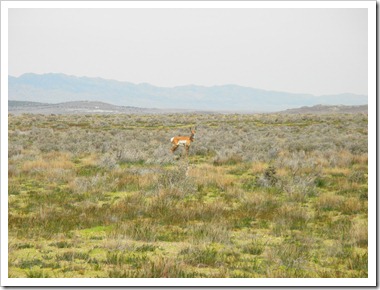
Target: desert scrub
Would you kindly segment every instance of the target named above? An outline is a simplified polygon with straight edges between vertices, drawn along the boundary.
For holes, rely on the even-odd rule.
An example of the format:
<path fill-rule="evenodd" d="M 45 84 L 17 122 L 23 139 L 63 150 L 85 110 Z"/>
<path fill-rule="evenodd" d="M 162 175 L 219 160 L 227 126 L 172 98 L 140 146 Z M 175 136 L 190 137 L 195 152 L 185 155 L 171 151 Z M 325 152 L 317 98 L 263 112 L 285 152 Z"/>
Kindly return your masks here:
<path fill-rule="evenodd" d="M 57 115 L 53 116 L 25 114 L 9 117 L 8 143 L 9 277 L 293 277 L 366 277 L 368 257 L 368 144 L 367 115 L 311 115 L 257 114 L 252 115 L 232 114 L 104 115 Z M 173 155 L 170 151 L 170 138 L 176 135 L 184 135 L 197 124 L 197 134 L 187 157 L 179 150 Z"/>
<path fill-rule="evenodd" d="M 150 260 L 146 263 L 140 268 L 134 271 L 125 272 L 117 275 L 113 274 L 113 275 L 109 277 L 117 277 L 144 278 L 187 278 L 202 277 L 202 275 L 195 272 L 187 270 L 185 266 L 177 260 L 160 256 L 159 256 L 154 259 Z"/>
<path fill-rule="evenodd" d="M 179 253 L 179 257 L 187 264 L 197 267 L 206 267 L 204 266 L 218 267 L 222 266 L 226 264 L 233 263 L 238 260 L 240 255 L 236 252 L 228 248 L 224 247 L 219 244 L 215 243 L 210 243 L 205 246 L 201 246 L 185 248 Z"/>

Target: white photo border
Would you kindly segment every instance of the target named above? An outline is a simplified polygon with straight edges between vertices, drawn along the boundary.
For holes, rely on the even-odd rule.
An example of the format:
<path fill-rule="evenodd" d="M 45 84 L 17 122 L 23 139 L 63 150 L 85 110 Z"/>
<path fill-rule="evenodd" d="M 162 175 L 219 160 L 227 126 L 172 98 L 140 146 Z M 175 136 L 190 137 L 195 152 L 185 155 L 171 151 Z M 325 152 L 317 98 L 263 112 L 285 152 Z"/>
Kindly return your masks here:
<path fill-rule="evenodd" d="M 301 286 L 376 286 L 376 250 L 376 207 L 377 203 L 376 190 L 376 94 L 376 1 L 242 1 L 88 1 L 1 1 L 1 66 L 2 70 L 1 79 L 1 225 L 1 286 L 168 286 Z M 8 157 L 8 11 L 15 8 L 127 8 L 131 9 L 138 8 L 224 8 L 228 9 L 239 8 L 362 8 L 368 9 L 368 156 L 368 236 L 368 278 L 278 278 L 274 279 L 270 278 L 174 278 L 167 279 L 157 278 L 57 278 L 8 278 Z"/>

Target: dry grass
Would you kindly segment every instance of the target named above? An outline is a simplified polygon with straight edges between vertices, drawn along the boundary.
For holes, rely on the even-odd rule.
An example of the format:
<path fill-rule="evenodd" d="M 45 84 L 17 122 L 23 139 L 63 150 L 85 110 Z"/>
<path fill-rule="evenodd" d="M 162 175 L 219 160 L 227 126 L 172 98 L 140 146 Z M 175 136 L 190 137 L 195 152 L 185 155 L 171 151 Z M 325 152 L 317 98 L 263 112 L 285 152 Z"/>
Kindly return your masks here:
<path fill-rule="evenodd" d="M 74 165 L 72 161 L 71 162 L 71 157 L 69 153 L 53 152 L 44 154 L 39 158 L 35 160 L 25 161 L 21 167 L 21 170 L 23 174 L 37 173 L 41 171 L 47 171 L 51 170 L 60 169 L 65 170 L 74 169 Z"/>
<path fill-rule="evenodd" d="M 325 210 L 337 210 L 341 208 L 344 204 L 344 197 L 331 193 L 323 193 L 318 197 L 316 202 L 315 204 L 318 209 Z"/>
<path fill-rule="evenodd" d="M 194 178 L 194 182 L 199 185 L 204 186 L 215 186 L 221 189 L 225 189 L 233 185 L 235 178 L 231 176 L 226 175 L 227 169 L 222 167 L 215 167 L 211 165 L 206 165 L 203 167 L 194 167 L 190 168 L 188 172 L 188 176 Z"/>

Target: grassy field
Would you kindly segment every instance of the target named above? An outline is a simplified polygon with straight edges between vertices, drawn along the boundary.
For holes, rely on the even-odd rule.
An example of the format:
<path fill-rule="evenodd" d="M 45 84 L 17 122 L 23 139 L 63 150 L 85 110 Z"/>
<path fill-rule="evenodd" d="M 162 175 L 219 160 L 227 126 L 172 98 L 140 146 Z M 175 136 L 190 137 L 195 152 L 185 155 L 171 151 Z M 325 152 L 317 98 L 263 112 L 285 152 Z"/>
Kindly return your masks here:
<path fill-rule="evenodd" d="M 368 196 L 367 115 L 287 115 L 273 114 L 251 115 L 222 115 L 173 114 L 169 115 L 33 115 L 9 116 L 9 188 L 9 277 L 112 277 L 333 277 L 368 277 L 367 218 Z M 186 135 L 195 124 L 198 130 L 187 158 L 180 147 L 173 156 L 170 151 L 170 138 L 176 135 Z"/>

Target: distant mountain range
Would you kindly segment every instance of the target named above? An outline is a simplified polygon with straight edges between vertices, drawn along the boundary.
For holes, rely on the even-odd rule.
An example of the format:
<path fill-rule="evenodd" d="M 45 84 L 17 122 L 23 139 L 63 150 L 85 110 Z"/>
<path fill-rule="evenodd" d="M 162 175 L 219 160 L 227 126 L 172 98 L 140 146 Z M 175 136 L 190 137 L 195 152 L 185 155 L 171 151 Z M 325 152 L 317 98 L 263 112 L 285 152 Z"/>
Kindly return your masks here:
<path fill-rule="evenodd" d="M 79 77 L 53 73 L 40 75 L 29 73 L 16 77 L 9 76 L 9 100 L 48 103 L 56 103 L 80 101 L 90 101 L 103 102 L 119 106 L 125 106 L 145 108 L 174 109 L 178 108 L 192 110 L 233 111 L 262 112 L 278 111 L 305 106 L 313 106 L 318 104 L 327 105 L 363 105 L 368 104 L 368 97 L 364 95 L 359 95 L 347 93 L 335 95 L 316 96 L 309 94 L 297 94 L 284 92 L 270 91 L 235 85 L 227 85 L 206 87 L 194 85 L 180 86 L 168 88 L 154 86 L 146 83 L 136 84 L 99 78 Z"/>

